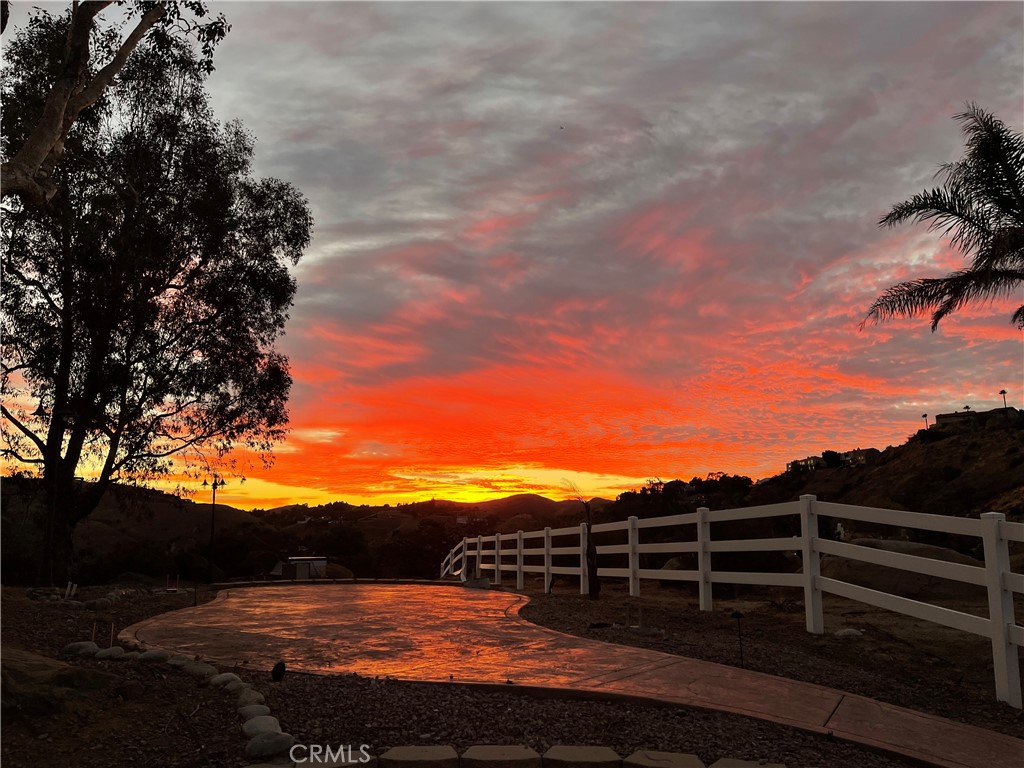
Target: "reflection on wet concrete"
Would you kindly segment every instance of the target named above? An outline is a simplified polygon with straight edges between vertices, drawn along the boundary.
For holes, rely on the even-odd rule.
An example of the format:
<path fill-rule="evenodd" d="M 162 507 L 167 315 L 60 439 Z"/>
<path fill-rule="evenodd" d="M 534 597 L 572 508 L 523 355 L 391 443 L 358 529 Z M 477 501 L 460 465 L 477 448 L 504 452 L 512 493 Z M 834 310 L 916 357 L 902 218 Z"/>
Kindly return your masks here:
<path fill-rule="evenodd" d="M 465 682 L 512 682 L 536 685 L 564 686 L 583 678 L 612 673 L 674 656 L 593 642 L 603 650 L 598 657 L 580 644 L 588 642 L 546 630 L 519 619 L 518 611 L 527 599 L 515 594 L 458 587 L 354 584 L 232 589 L 222 593 L 215 602 L 159 616 L 131 628 L 131 635 L 144 643 L 226 664 L 243 663 L 263 670 L 283 658 L 293 670 L 428 680 L 456 679 Z"/>
<path fill-rule="evenodd" d="M 124 630 L 119 638 L 199 657 L 217 664 L 267 670 L 282 659 L 295 671 L 392 677 L 400 679 L 515 684 L 634 696 L 743 714 L 876 746 L 941 766 L 985 766 L 1014 764 L 1024 745 L 1017 739 L 819 686 L 654 651 L 572 637 L 528 623 L 517 615 L 527 598 L 511 593 L 444 586 L 350 584 L 239 588 L 222 592 L 214 602 L 157 616 Z"/>

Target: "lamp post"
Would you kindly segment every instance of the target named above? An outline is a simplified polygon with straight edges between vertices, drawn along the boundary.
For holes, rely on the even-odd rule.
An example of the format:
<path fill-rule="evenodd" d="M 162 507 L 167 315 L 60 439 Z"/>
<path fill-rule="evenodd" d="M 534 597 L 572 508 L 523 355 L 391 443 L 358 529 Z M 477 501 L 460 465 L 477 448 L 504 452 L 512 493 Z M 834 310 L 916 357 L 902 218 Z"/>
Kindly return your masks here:
<path fill-rule="evenodd" d="M 212 486 L 211 520 L 210 535 L 208 555 L 208 583 L 212 583 L 213 569 L 213 549 L 215 529 L 216 492 L 218 487 L 222 487 L 227 483 L 221 478 L 214 474 L 212 484 L 205 479 L 202 485 L 204 489 Z"/>
<path fill-rule="evenodd" d="M 925 428 L 928 429 L 929 427 L 928 418 L 928 414 L 926 413 L 921 415 L 923 416 L 922 417 L 925 421 Z"/>
<path fill-rule="evenodd" d="M 1004 405 L 1004 411 L 1007 407 L 1006 396 L 1007 392 L 1005 389 L 1001 389 L 998 394 L 1000 394 L 1002 397 Z"/>

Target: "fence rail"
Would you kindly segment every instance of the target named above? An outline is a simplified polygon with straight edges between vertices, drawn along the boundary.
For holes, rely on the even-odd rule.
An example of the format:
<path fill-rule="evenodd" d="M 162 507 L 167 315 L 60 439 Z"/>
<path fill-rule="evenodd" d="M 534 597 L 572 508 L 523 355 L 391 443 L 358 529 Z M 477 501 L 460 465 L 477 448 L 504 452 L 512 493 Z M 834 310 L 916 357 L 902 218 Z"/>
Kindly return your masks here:
<path fill-rule="evenodd" d="M 828 593 L 991 639 L 997 699 L 1022 709 L 1022 691 L 1018 647 L 1024 646 L 1024 628 L 1017 623 L 1014 611 L 1014 594 L 1024 594 L 1024 575 L 1010 571 L 1008 542 L 1024 542 L 1024 524 L 1006 521 L 1003 514 L 988 513 L 975 520 L 817 501 L 815 496 L 804 495 L 798 501 L 749 508 L 712 511 L 701 507 L 695 513 L 595 524 L 591 533 L 625 533 L 626 543 L 597 545 L 598 558 L 616 555 L 627 559 L 628 567 L 597 567 L 599 577 L 628 579 L 630 596 L 638 596 L 641 580 L 698 582 L 700 610 L 713 610 L 712 585 L 723 583 L 803 588 L 807 631 L 818 634 L 824 633 L 822 595 Z M 441 566 L 441 577 L 481 578 L 484 571 L 493 573 L 493 583 L 500 584 L 504 573 L 515 573 L 517 589 L 523 589 L 525 573 L 542 574 L 545 591 L 550 591 L 552 575 L 579 576 L 581 594 L 587 591 L 587 525 L 465 538 L 448 553 Z M 825 577 L 820 574 L 820 556 L 830 555 L 978 586 L 988 593 L 988 617 L 978 616 Z M 824 517 L 981 538 L 984 567 L 959 564 L 820 538 L 818 530 L 818 518 Z M 800 552 L 803 565 L 801 573 L 758 573 L 712 570 L 711 553 L 785 551 Z M 801 532 L 800 536 L 733 540 L 711 540 L 711 523 L 798 515 Z M 640 567 L 640 554 L 697 554 L 697 570 L 660 570 Z M 674 527 L 673 538 L 686 539 L 684 526 L 692 526 L 690 540 L 640 543 L 640 530 Z M 554 565 L 555 557 L 575 557 L 577 565 Z M 568 545 L 566 536 L 576 539 Z"/>

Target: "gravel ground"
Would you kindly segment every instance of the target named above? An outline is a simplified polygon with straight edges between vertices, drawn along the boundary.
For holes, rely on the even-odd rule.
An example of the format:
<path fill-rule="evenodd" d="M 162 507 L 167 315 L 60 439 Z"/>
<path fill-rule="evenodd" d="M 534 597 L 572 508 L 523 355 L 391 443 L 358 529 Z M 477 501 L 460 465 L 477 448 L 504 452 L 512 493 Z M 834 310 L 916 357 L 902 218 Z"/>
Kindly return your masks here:
<path fill-rule="evenodd" d="M 451 684 L 432 684 L 368 679 L 352 675 L 333 678 L 288 673 L 280 684 L 264 684 L 269 706 L 300 744 L 369 744 L 372 754 L 404 744 L 452 744 L 458 751 L 475 744 L 525 744 L 542 753 L 554 744 L 610 746 L 624 757 L 639 749 L 693 753 L 709 765 L 723 757 L 780 762 L 791 768 L 891 768 L 910 764 L 854 745 L 742 716 L 677 707 L 645 705 L 628 702 L 539 697 L 528 692 L 515 693 Z"/>
<path fill-rule="evenodd" d="M 267 674 L 240 669 L 232 670 L 266 694 L 272 713 L 301 744 L 367 745 L 374 755 L 391 746 L 410 744 L 450 744 L 460 750 L 476 743 L 526 744 L 541 752 L 554 744 L 609 745 L 625 756 L 640 748 L 695 753 L 709 765 L 721 757 L 782 762 L 790 768 L 886 768 L 909 763 L 851 744 L 746 717 L 686 708 L 613 701 L 530 695 L 525 691 L 367 679 L 356 675 L 333 677 L 287 673 L 282 683 L 271 683 Z M 96 768 L 154 765 L 182 768 L 245 765 L 244 746 L 232 698 L 171 667 L 80 660 L 73 663 L 107 671 L 121 679 L 109 689 L 85 692 L 57 714 L 36 719 L 5 715 L 1 751 L 4 768 L 65 765 Z M 191 604 L 191 595 L 135 594 L 101 612 L 27 599 L 23 590 L 3 588 L 2 643 L 53 656 L 69 641 L 89 638 L 95 620 L 101 648 L 111 621 L 117 630 L 151 615 Z M 688 655 L 701 657 L 683 634 L 674 630 L 648 636 L 613 627 L 587 631 L 597 614 L 621 619 L 623 599 L 611 592 L 595 605 L 572 594 L 536 595 L 525 616 L 559 630 L 667 650 L 665 643 Z M 771 649 L 758 649 L 758 632 L 752 630 L 748 648 L 749 665 L 767 666 Z M 997 707 L 999 730 L 1019 733 L 1020 720 Z M 721 645 L 708 640 L 701 653 L 725 656 L 735 651 L 722 633 Z M 644 602 L 645 624 L 657 617 L 656 602 Z M 984 717 L 968 697 L 966 720 Z M 806 653 L 795 633 L 790 654 Z M 883 679 L 884 675 L 866 675 L 865 680 Z M 898 702 L 916 707 L 915 700 Z M 212 596 L 200 592 L 200 602 Z"/>

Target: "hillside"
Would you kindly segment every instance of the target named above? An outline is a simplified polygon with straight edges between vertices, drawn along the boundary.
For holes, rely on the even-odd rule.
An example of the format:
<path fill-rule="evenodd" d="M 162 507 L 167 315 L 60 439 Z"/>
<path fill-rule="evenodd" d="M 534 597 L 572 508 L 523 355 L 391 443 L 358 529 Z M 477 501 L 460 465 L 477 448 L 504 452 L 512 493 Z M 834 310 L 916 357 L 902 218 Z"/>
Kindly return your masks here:
<path fill-rule="evenodd" d="M 768 503 L 795 498 L 802 494 L 813 494 L 823 500 L 944 515 L 976 517 L 985 512 L 1001 512 L 1015 518 L 1024 517 L 1024 431 L 1018 423 L 1002 428 L 998 422 L 990 421 L 971 428 L 921 430 L 901 446 L 887 448 L 875 459 L 864 466 L 817 469 L 813 471 L 781 475 L 751 489 L 748 501 L 752 504 Z"/>
<path fill-rule="evenodd" d="M 594 522 L 673 514 L 705 506 L 715 509 L 780 502 L 812 493 L 822 500 L 956 516 L 975 516 L 997 510 L 1016 520 L 1024 519 L 1024 423 L 1016 412 L 1000 419 L 978 413 L 952 427 L 922 429 L 903 445 L 866 453 L 864 465 L 824 467 L 784 473 L 755 484 L 749 478 L 719 474 L 653 484 L 622 494 L 616 501 L 591 500 Z M 213 554 L 214 577 L 258 577 L 270 570 L 278 560 L 291 555 L 320 554 L 363 577 L 432 576 L 449 548 L 463 537 L 578 525 L 585 517 L 579 500 L 556 501 L 534 494 L 521 494 L 491 501 L 471 503 L 436 500 L 393 506 L 354 506 L 341 501 L 320 506 L 294 505 L 248 512 L 218 503 Z M 107 580 L 129 570 L 160 577 L 179 573 L 186 578 L 205 578 L 209 571 L 211 506 L 148 489 L 119 487 L 107 495 L 97 512 L 78 527 L 75 540 L 83 580 Z M 41 519 L 37 480 L 6 478 L 3 483 L 3 578 L 5 583 L 38 580 L 38 552 L 44 537 L 32 518 Z"/>

